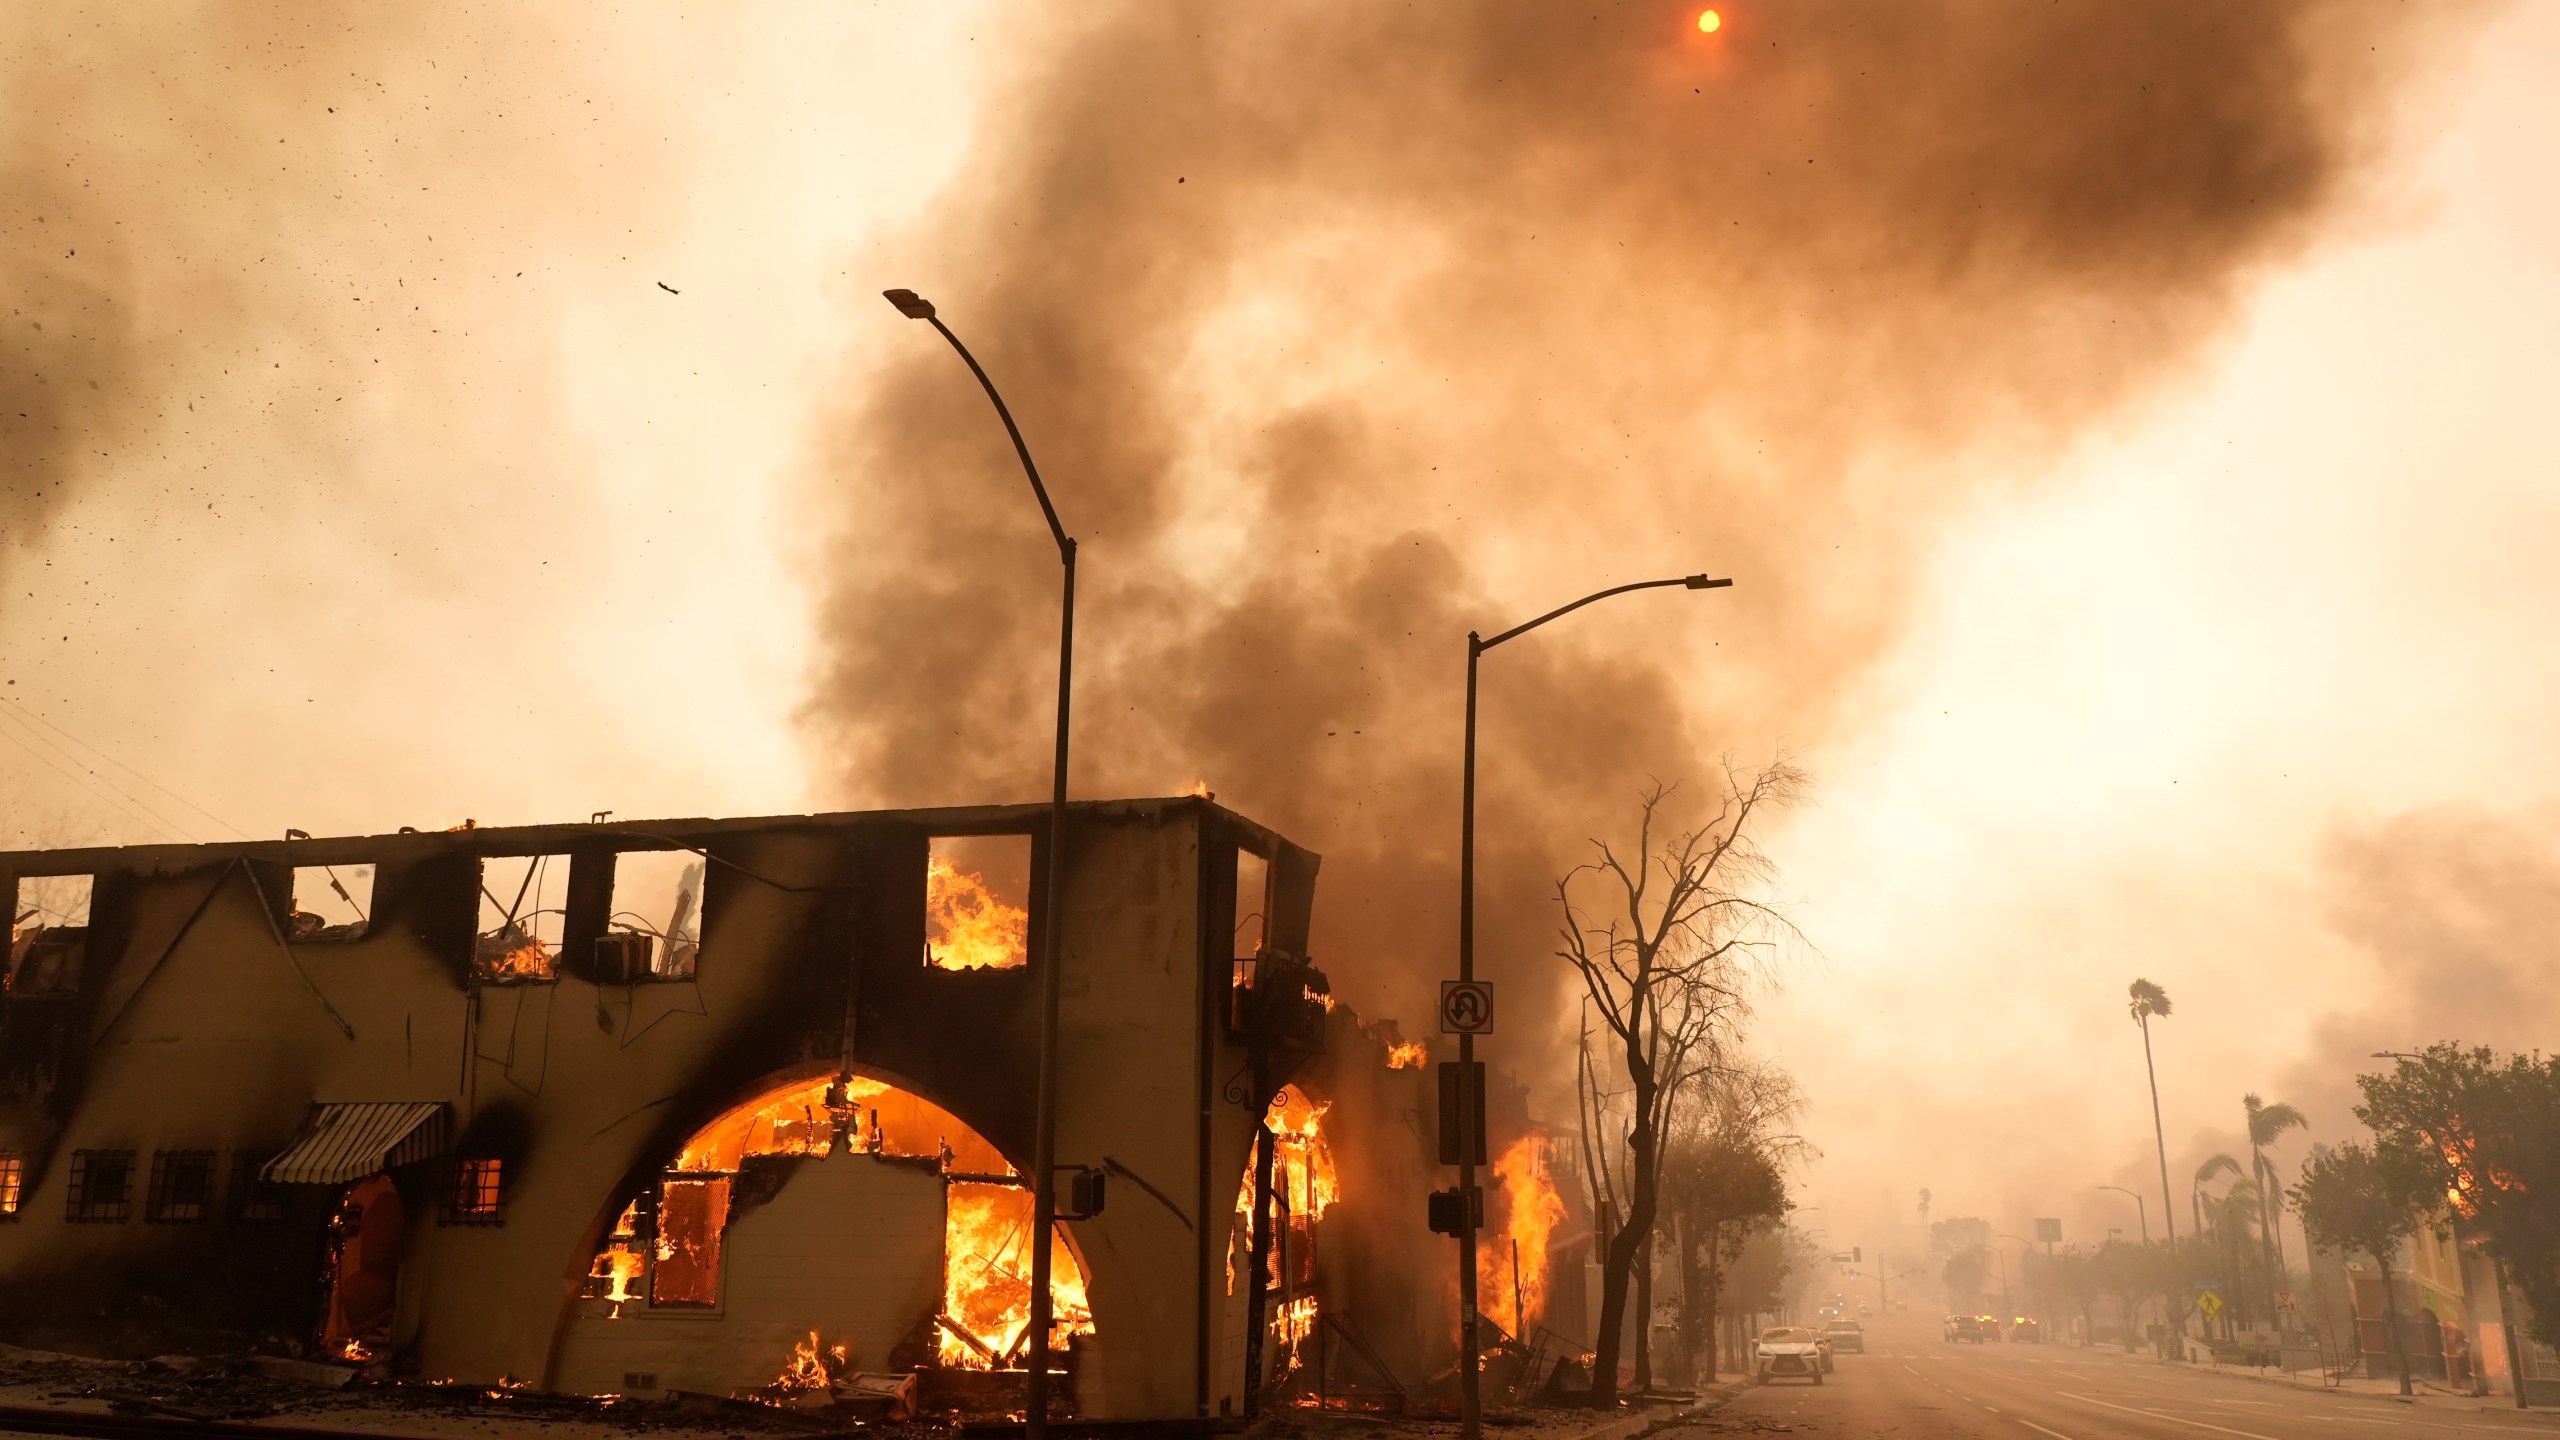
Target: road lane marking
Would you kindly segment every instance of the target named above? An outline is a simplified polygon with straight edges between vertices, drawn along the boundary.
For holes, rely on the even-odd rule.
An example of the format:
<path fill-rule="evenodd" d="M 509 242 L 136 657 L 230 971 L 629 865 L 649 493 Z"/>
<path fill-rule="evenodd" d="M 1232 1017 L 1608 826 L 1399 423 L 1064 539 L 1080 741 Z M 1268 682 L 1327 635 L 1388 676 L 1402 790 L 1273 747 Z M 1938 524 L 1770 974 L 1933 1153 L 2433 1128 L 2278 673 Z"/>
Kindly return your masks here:
<path fill-rule="evenodd" d="M 2183 1424 L 2198 1428 L 2241 1437 L 2247 1440 L 2277 1440 L 2277 1437 L 2212 1424 L 2200 1420 L 2182 1419 L 2174 1416 L 2117 1404 L 2069 1392 L 2058 1392 L 2075 1399 L 2128 1413 L 2161 1420 L 2171 1424 Z"/>
<path fill-rule="evenodd" d="M 2019 1423 L 2050 1437 L 2054 1440 L 2073 1440 L 2073 1438 L 2028 1420 L 2020 1419 Z"/>

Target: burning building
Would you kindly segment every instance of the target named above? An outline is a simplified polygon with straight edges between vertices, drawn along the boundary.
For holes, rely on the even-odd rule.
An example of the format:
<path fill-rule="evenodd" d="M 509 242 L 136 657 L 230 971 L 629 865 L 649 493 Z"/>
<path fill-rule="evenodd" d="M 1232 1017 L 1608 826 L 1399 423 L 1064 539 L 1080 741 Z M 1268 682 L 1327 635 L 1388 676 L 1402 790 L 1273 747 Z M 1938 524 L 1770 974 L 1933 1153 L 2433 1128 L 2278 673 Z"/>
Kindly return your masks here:
<path fill-rule="evenodd" d="M 1258 1123 L 1327 1033 L 1328 983 L 1305 959 L 1317 857 L 1201 796 L 1071 806 L 1055 912 L 1032 899 L 1052 835 L 1046 806 L 440 830 L 355 838 L 0 853 L 12 927 L 0 1022 L 0 1331 L 10 1341 L 113 1355 L 257 1346 L 372 1363 L 391 1373 L 588 1392 L 787 1393 L 855 1372 L 903 1372 L 999 1409 L 1025 1354 L 1038 953 L 1047 926 L 1061 926 L 1060 1162 L 1073 1170 L 1053 1289 L 1066 1388 L 1086 1418 L 1178 1418 L 1240 1411 L 1253 1306 L 1232 1282 L 1238 1176 L 1251 1176 Z M 1298 1214 L 1316 1202 L 1302 1167 L 1289 1182 Z"/>

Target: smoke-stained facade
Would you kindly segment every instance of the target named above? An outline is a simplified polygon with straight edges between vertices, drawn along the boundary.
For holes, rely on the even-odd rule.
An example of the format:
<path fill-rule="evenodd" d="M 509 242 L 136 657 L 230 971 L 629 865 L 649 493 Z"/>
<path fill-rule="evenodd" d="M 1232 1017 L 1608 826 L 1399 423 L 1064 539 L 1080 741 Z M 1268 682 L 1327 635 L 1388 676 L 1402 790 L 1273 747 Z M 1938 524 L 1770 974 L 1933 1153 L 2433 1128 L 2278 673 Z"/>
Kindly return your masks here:
<path fill-rule="evenodd" d="M 373 1361 L 395 1374 L 606 1392 L 751 1389 L 781 1373 L 803 1331 L 862 1339 L 837 1369 L 934 1372 L 955 1345 L 998 1352 L 950 1368 L 1018 1369 L 1019 1320 L 959 1343 L 961 1255 L 940 1252 L 944 1209 L 1005 1200 L 1030 1149 L 1039 932 L 1063 923 L 1060 1162 L 1107 1176 L 1103 1213 L 1065 1226 L 1092 1322 L 1073 1342 L 1073 1394 L 1086 1417 L 1173 1418 L 1235 1410 L 1243 1376 L 1220 1364 L 1241 1313 L 1226 1284 L 1233 1206 L 1259 1104 L 1236 1080 L 1279 1046 L 1321 1043 L 1323 980 L 1303 959 L 1317 858 L 1204 799 L 1074 806 L 1061 917 L 1030 909 L 1018 963 L 948 969 L 928 910 L 928 876 L 939 840 L 1050 842 L 1045 806 L 489 829 L 330 840 L 0 854 L 20 903 L 0 1043 L 0 1162 L 9 1168 L 0 1271 L 11 1341 L 121 1355 L 259 1348 Z M 614 873 L 674 855 L 695 893 L 638 919 Z M 332 924 L 324 888 L 367 868 L 358 921 Z M 62 901 L 62 877 L 88 878 L 81 914 Z M 915 1303 L 888 1315 L 868 1300 L 890 1291 Z M 1238 904 L 1239 874 L 1267 887 Z"/>

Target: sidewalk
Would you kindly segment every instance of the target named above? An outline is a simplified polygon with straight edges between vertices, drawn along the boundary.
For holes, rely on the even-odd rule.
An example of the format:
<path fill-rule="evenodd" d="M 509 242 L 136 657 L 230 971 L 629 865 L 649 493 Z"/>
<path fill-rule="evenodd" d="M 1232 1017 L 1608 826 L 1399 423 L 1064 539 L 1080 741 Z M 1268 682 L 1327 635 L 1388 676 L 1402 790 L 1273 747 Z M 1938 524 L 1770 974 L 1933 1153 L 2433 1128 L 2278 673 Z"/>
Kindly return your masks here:
<path fill-rule="evenodd" d="M 1756 1382 L 1751 1377 L 1737 1377 L 1718 1381 L 1701 1389 L 1695 1399 L 1687 1404 L 1623 1416 L 1575 1436 L 1572 1440 L 1630 1440 L 1693 1422 L 1707 1415 Z"/>
<path fill-rule="evenodd" d="M 2325 1379 L 2317 1372 L 2295 1372 L 2173 1361 L 2141 1353 L 2123 1356 L 2125 1360 L 2198 1374 L 2433 1409 L 2496 1413 L 2560 1427 L 2560 1410 L 2539 1408 L 2517 1411 L 2511 1395 L 2476 1396 L 2421 1379 L 2412 1379 L 2413 1395 L 2399 1396 L 2397 1380 L 2353 1376 Z"/>

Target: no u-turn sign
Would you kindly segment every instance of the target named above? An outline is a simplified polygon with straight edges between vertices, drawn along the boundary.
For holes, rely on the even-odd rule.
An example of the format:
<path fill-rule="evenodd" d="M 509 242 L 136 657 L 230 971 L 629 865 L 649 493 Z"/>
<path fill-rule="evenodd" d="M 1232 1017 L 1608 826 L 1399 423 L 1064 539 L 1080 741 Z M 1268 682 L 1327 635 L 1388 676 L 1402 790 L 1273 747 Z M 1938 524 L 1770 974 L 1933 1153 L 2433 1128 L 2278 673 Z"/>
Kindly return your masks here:
<path fill-rule="evenodd" d="M 1492 1035 L 1494 1028 L 1494 998 L 1491 982 L 1450 980 L 1442 983 L 1439 1007 L 1440 1027 L 1444 1034 L 1467 1036 Z"/>

